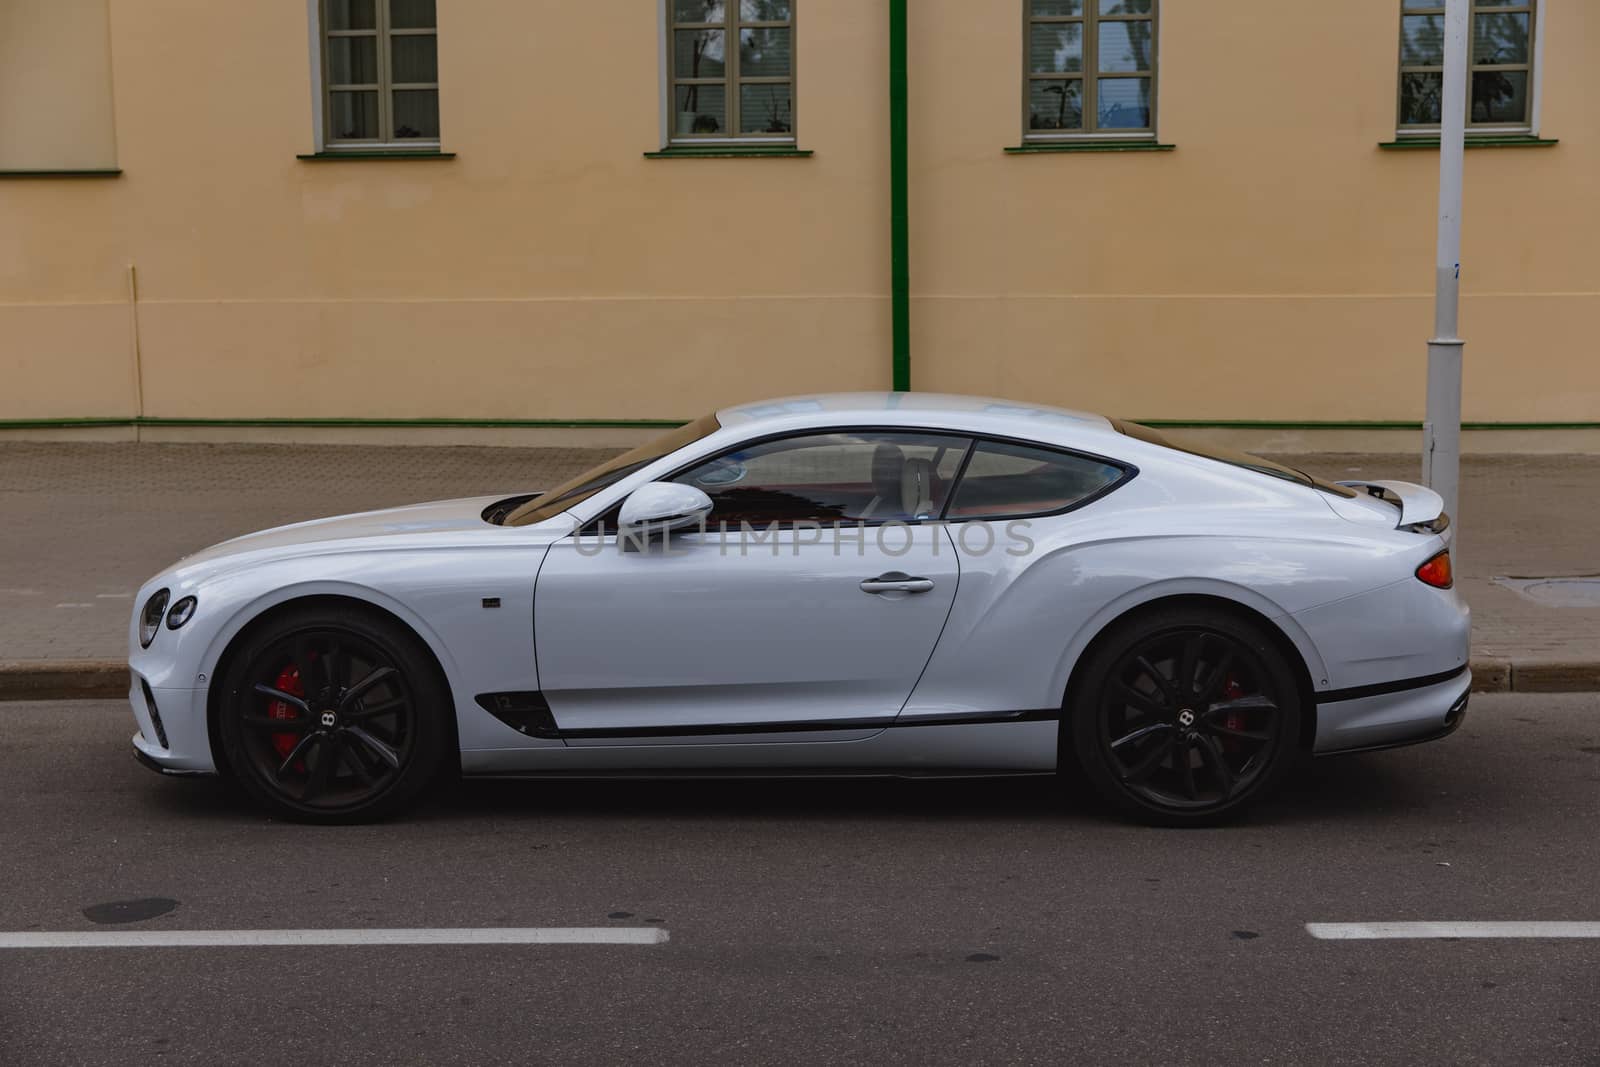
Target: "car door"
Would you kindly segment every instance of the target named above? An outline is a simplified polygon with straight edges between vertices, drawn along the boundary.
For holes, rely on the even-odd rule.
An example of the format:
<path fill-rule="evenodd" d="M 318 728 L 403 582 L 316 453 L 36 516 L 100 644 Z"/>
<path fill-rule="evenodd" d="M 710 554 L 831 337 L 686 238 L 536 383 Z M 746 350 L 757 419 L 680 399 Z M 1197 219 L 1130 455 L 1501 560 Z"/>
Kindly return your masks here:
<path fill-rule="evenodd" d="M 953 605 L 960 569 L 948 534 L 936 521 L 971 442 L 960 436 L 909 432 L 830 431 L 800 434 L 742 445 L 670 478 L 705 490 L 714 503 L 706 528 L 643 542 L 614 534 L 615 512 L 552 547 L 540 571 L 535 592 L 535 641 L 541 689 L 568 744 L 611 743 L 622 737 L 651 738 L 660 743 L 759 733 L 768 741 L 798 739 L 804 730 L 876 728 L 897 716 L 928 660 Z"/>

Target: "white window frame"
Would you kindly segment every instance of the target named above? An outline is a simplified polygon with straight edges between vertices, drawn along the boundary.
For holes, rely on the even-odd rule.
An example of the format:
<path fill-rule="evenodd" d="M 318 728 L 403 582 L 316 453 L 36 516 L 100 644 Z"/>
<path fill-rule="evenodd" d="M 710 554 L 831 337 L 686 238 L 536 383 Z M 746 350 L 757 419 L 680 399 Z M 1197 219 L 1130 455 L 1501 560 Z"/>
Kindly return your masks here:
<path fill-rule="evenodd" d="M 1468 141 L 1477 136 L 1540 136 L 1542 108 L 1545 42 L 1547 24 L 1556 5 L 1548 0 L 1531 0 L 1534 7 L 1533 38 L 1531 45 L 1530 97 L 1528 122 L 1488 125 L 1468 125 L 1466 134 Z M 1397 67 L 1396 82 L 1396 140 L 1412 138 L 1437 139 L 1441 132 L 1439 125 L 1399 126 L 1398 121 L 1398 107 L 1401 76 Z M 1471 107 L 1472 85 L 1469 56 L 1467 107 Z M 1402 9 L 1402 18 L 1407 13 Z"/>
<path fill-rule="evenodd" d="M 793 148 L 797 145 L 799 103 L 798 94 L 798 13 L 792 7 L 789 22 L 792 31 L 789 82 L 791 90 L 791 133 L 782 135 L 739 135 L 679 137 L 675 128 L 673 76 L 673 23 L 670 0 L 653 0 L 657 9 L 658 23 L 659 81 L 659 142 L 665 148 L 699 147 L 704 148 L 757 146 Z M 738 48 L 738 30 L 732 26 L 730 21 L 729 32 Z M 736 77 L 732 82 L 734 92 L 739 91 Z M 729 0 L 730 4 L 737 6 L 739 0 Z"/>
<path fill-rule="evenodd" d="M 1150 71 L 1152 124 L 1149 129 L 1121 130 L 1116 128 L 1087 130 L 1037 131 L 1029 128 L 1028 123 L 1031 71 L 1030 43 L 1032 22 L 1031 6 L 1027 0 L 1022 1 L 1023 24 L 1021 58 L 1023 144 L 1042 144 L 1083 142 L 1092 143 L 1123 141 L 1138 142 L 1158 142 L 1163 110 L 1161 100 L 1164 82 L 1159 69 L 1163 53 L 1166 20 L 1163 16 L 1161 0 L 1152 3 L 1153 51 Z M 1098 78 L 1101 74 L 1090 66 L 1098 64 L 1098 56 L 1090 57 L 1087 33 L 1085 37 L 1083 79 Z M 1090 5 L 1099 0 L 1084 0 L 1085 26 Z"/>
<path fill-rule="evenodd" d="M 326 89 L 326 59 L 324 23 L 324 0 L 306 0 L 311 98 L 313 110 L 313 151 L 318 154 L 377 152 L 437 152 L 442 150 L 442 138 L 411 138 L 383 141 L 336 141 L 329 143 L 326 124 L 329 101 Z M 386 5 L 388 0 L 374 0 L 379 5 Z M 379 46 L 381 50 L 383 41 L 380 33 Z M 436 25 L 434 32 L 437 39 L 438 30 Z M 434 84 L 437 93 L 439 83 Z"/>

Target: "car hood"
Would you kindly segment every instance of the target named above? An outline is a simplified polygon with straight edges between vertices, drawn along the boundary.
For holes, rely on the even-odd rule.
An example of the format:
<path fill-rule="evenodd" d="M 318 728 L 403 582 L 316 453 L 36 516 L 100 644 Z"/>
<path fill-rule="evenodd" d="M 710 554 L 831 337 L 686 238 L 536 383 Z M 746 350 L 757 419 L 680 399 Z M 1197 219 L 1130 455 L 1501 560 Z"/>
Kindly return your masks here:
<path fill-rule="evenodd" d="M 179 569 L 223 563 L 231 559 L 248 560 L 304 554 L 338 544 L 342 547 L 375 539 L 409 539 L 417 543 L 432 541 L 457 542 L 472 535 L 487 534 L 501 528 L 488 524 L 481 515 L 488 506 L 513 494 L 492 495 L 432 502 L 312 520 L 252 533 L 213 545 L 180 560 Z"/>

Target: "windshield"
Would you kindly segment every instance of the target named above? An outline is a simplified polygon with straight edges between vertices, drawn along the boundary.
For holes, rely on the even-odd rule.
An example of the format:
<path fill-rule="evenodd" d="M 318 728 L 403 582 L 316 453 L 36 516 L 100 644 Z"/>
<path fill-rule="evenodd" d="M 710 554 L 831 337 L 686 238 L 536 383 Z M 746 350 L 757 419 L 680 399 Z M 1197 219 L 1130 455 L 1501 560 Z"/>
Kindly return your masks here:
<path fill-rule="evenodd" d="M 1348 498 L 1357 497 L 1357 493 L 1347 488 L 1315 478 L 1297 469 L 1249 454 L 1211 446 L 1194 440 L 1125 420 L 1111 419 L 1112 425 L 1121 433 L 1149 443 L 1217 461 Z"/>
<path fill-rule="evenodd" d="M 506 517 L 503 524 L 509 526 L 521 526 L 533 524 L 555 516 L 661 458 L 718 430 L 721 426 L 713 413 L 686 424 L 634 449 L 624 453 L 561 484 L 520 506 Z"/>

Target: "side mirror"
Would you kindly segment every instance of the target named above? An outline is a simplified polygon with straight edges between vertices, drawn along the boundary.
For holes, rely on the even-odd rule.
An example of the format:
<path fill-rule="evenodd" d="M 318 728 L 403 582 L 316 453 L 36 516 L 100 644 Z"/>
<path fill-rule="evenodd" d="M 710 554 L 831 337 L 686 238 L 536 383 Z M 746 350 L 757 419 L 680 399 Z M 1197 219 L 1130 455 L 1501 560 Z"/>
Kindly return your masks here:
<path fill-rule="evenodd" d="M 692 486 L 677 483 L 653 482 L 639 487 L 625 499 L 619 514 L 619 532 L 626 534 L 654 534 L 699 525 L 711 512 L 714 503 L 705 492 Z"/>

